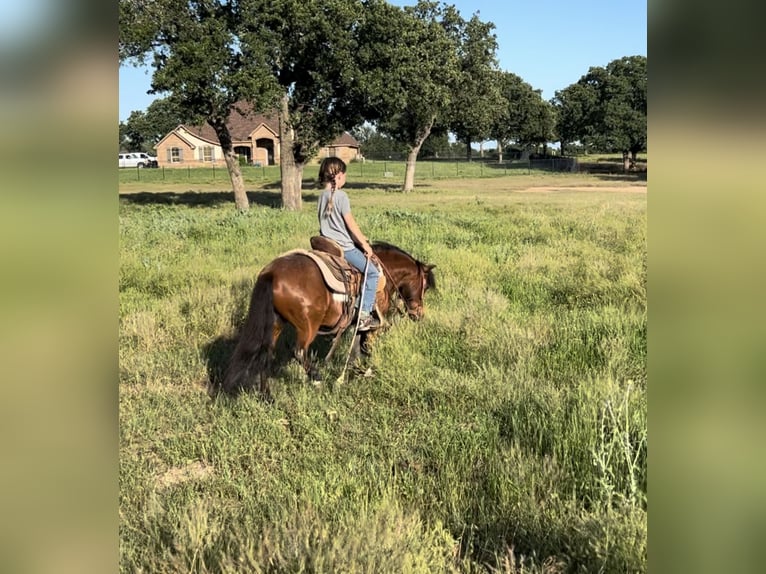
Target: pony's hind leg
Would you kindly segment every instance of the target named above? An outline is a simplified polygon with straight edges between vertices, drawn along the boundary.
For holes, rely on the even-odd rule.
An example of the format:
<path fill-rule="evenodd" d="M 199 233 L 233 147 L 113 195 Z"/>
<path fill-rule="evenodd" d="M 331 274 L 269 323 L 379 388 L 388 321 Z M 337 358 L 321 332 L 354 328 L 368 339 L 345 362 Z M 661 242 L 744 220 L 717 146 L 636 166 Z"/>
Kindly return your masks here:
<path fill-rule="evenodd" d="M 318 325 L 313 325 L 309 323 L 305 328 L 296 328 L 297 335 L 296 348 L 296 357 L 301 364 L 310 382 L 321 382 L 321 377 L 316 367 L 312 362 L 309 352 L 309 347 L 315 338 L 318 331 Z"/>
<path fill-rule="evenodd" d="M 277 316 L 273 325 L 271 339 L 268 346 L 266 364 L 260 375 L 260 392 L 266 400 L 272 400 L 271 397 L 269 379 L 272 374 L 272 368 L 275 348 L 278 340 L 283 328 L 284 322 Z"/>
<path fill-rule="evenodd" d="M 300 347 L 296 349 L 295 356 L 304 371 L 308 381 L 314 383 L 319 383 L 322 379 L 317 367 L 313 361 L 307 348 Z"/>

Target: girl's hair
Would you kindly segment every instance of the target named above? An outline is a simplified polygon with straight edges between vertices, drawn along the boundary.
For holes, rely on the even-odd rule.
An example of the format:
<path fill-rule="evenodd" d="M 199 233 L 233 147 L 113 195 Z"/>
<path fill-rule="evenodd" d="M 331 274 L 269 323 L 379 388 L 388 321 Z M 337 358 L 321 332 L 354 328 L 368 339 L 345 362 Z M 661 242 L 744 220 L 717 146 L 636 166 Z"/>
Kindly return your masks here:
<path fill-rule="evenodd" d="M 331 185 L 331 195 L 325 210 L 325 214 L 331 214 L 334 208 L 334 194 L 336 190 L 336 174 L 346 172 L 346 165 L 344 161 L 336 157 L 327 157 L 321 162 L 319 170 L 318 180 L 319 186 L 326 186 L 329 182 Z"/>

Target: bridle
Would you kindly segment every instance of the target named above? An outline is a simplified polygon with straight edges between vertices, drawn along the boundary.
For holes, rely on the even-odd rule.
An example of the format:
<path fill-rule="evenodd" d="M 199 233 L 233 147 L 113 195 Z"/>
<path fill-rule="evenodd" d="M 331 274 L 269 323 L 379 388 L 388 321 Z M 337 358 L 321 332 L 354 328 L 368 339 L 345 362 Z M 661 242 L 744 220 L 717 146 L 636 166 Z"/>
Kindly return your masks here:
<path fill-rule="evenodd" d="M 382 270 L 387 279 L 394 288 L 399 297 L 402 301 L 405 300 L 399 288 L 388 270 L 381 260 L 375 255 L 375 260 Z M 397 305 L 397 310 L 402 314 Z"/>
<path fill-rule="evenodd" d="M 397 304 L 396 308 L 400 315 L 404 315 L 404 312 L 409 312 L 409 306 L 407 305 L 407 301 L 402 292 L 394 280 L 392 276 L 386 267 L 380 259 L 376 255 L 375 258 L 387 279 L 391 284 L 394 288 L 396 292 L 399 296 L 399 299 L 403 302 L 405 307 L 405 311 L 400 310 Z M 425 290 L 424 285 L 424 280 L 421 280 L 421 300 Z"/>

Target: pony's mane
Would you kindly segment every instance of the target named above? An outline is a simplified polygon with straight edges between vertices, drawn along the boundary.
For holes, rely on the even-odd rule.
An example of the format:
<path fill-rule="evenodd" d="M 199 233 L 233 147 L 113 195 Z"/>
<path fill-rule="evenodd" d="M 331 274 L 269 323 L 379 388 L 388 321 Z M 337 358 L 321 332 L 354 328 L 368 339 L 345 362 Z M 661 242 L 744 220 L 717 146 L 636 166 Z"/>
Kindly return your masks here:
<path fill-rule="evenodd" d="M 380 248 L 384 250 L 397 252 L 405 256 L 415 262 L 418 262 L 414 257 L 399 247 L 389 243 L 382 241 L 376 241 L 371 245 L 374 247 Z"/>
<path fill-rule="evenodd" d="M 427 287 L 431 289 L 436 290 L 437 286 L 436 283 L 436 279 L 434 274 L 432 268 L 429 268 L 426 275 L 426 283 Z"/>
<path fill-rule="evenodd" d="M 399 247 L 384 241 L 375 241 L 372 245 L 374 248 L 378 248 L 386 251 L 390 251 L 398 253 L 408 258 L 420 267 L 426 265 Z M 436 281 L 432 269 L 429 268 L 426 275 L 426 283 L 428 288 L 436 289 Z"/>

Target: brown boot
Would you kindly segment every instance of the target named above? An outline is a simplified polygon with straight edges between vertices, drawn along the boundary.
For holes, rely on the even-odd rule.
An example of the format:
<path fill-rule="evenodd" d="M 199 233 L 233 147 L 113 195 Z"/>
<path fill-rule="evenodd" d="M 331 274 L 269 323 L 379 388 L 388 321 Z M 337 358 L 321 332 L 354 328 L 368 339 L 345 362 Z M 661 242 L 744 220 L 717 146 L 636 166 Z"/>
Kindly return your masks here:
<path fill-rule="evenodd" d="M 368 312 L 360 312 L 360 319 L 358 329 L 359 332 L 367 331 L 376 329 L 380 327 L 380 322 Z"/>

